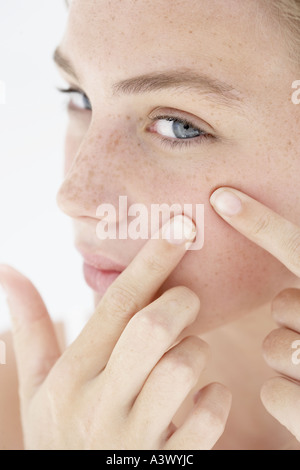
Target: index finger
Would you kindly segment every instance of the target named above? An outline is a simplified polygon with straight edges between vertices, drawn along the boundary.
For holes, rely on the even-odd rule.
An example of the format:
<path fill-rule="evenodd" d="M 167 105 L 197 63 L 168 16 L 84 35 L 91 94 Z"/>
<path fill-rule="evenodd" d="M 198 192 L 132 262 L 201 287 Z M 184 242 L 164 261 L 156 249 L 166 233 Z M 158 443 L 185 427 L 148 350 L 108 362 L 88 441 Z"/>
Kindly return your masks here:
<path fill-rule="evenodd" d="M 196 236 L 196 228 L 192 220 L 184 216 L 180 215 L 175 217 L 160 229 L 158 239 L 150 239 L 143 247 L 128 267 L 120 275 L 108 289 L 96 309 L 94 314 L 77 339 L 70 347 L 65 354 L 78 359 L 76 369 L 81 380 L 88 377 L 92 377 L 105 367 L 115 345 L 125 327 L 133 315 L 148 305 L 158 290 L 178 264 L 185 254 L 187 249 Z M 179 233 L 185 236 L 179 238 Z"/>
<path fill-rule="evenodd" d="M 300 227 L 294 224 L 267 207 L 245 194 L 235 189 L 223 187 L 216 190 L 211 197 L 211 204 L 219 215 L 233 227 L 241 233 L 274 256 L 286 266 L 296 276 L 300 277 Z"/>

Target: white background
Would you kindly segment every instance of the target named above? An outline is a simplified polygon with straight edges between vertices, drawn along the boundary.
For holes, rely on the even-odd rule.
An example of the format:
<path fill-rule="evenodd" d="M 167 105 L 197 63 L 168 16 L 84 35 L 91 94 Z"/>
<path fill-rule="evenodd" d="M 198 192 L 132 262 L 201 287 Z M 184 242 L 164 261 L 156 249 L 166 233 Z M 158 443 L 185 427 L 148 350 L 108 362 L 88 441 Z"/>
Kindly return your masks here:
<path fill-rule="evenodd" d="M 56 90 L 58 75 L 52 61 L 53 52 L 62 37 L 67 17 L 67 12 L 64 0 L 0 0 L 0 81 L 5 82 L 6 94 L 6 103 L 0 105 L 0 263 L 10 264 L 30 278 L 40 291 L 54 320 L 65 319 L 69 325 L 69 340 L 73 339 L 79 331 L 84 320 L 92 308 L 92 294 L 84 282 L 82 272 L 82 260 L 73 247 L 72 227 L 69 219 L 59 211 L 56 205 L 56 194 L 63 177 L 63 156 L 64 134 L 66 123 L 66 113 L 63 107 L 63 100 Z M 0 304 L 0 331 L 9 326 L 9 318 L 5 304 L 1 295 Z"/>

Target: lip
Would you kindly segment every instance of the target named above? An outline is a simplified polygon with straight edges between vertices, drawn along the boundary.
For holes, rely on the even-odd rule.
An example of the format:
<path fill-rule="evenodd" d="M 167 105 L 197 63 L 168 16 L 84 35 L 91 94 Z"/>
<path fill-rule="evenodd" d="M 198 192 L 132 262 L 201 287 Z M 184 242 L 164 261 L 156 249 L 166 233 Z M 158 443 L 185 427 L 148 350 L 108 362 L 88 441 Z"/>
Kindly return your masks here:
<path fill-rule="evenodd" d="M 118 278 L 121 273 L 120 271 L 111 271 L 99 270 L 92 266 L 86 263 L 85 262 L 83 268 L 84 276 L 85 280 L 88 286 L 92 288 L 95 292 L 103 296 L 111 284 Z"/>
<path fill-rule="evenodd" d="M 83 270 L 85 280 L 89 287 L 99 294 L 104 295 L 104 294 L 108 288 L 126 268 L 126 267 L 104 256 L 89 252 L 84 249 L 80 247 L 76 247 L 83 257 L 84 261 Z"/>
<path fill-rule="evenodd" d="M 85 263 L 99 270 L 104 271 L 116 271 L 121 272 L 125 270 L 127 266 L 124 266 L 114 261 L 107 257 L 91 252 L 90 252 L 83 248 L 79 246 L 75 246 L 84 259 Z"/>

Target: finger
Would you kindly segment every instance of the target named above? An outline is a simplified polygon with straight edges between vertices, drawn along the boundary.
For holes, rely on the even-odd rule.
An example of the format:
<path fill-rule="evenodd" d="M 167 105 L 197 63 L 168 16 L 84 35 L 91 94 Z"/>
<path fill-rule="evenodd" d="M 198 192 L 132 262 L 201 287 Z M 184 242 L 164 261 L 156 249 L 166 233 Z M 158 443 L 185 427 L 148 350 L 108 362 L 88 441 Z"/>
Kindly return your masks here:
<path fill-rule="evenodd" d="M 149 304 L 155 294 L 186 253 L 187 245 L 187 240 L 193 240 L 196 234 L 194 225 L 190 219 L 182 216 L 178 216 L 173 219 L 177 230 L 182 228 L 184 222 L 184 236 L 181 241 L 162 239 L 166 226 L 159 231 L 159 239 L 150 239 L 144 246 L 128 267 L 109 288 L 99 304 L 93 316 L 79 337 L 68 350 L 71 357 L 76 357 L 78 368 L 78 376 L 83 379 L 95 377 L 105 366 L 119 337 L 132 316 Z"/>
<path fill-rule="evenodd" d="M 274 299 L 272 303 L 272 315 L 275 321 L 280 325 L 296 331 L 300 333 L 300 289 L 289 288 L 279 293 Z"/>
<path fill-rule="evenodd" d="M 296 359 L 294 344 L 299 343 L 300 346 L 300 335 L 291 329 L 281 328 L 271 332 L 264 341 L 263 348 L 264 357 L 269 366 L 278 372 L 291 378 L 300 381 L 300 369 L 298 361 L 294 360 Z"/>
<path fill-rule="evenodd" d="M 129 416 L 129 421 L 136 435 L 140 436 L 142 441 L 150 443 L 154 443 L 154 448 L 161 448 L 162 441 L 176 413 L 189 393 L 196 384 L 207 362 L 209 354 L 209 349 L 207 344 L 197 337 L 186 337 L 176 346 L 171 349 L 165 354 L 152 371 L 135 402 Z"/>
<path fill-rule="evenodd" d="M 220 188 L 211 195 L 211 204 L 219 215 L 233 227 L 252 241 L 273 255 L 287 267 L 296 276 L 300 277 L 300 228 L 257 201 L 241 192 L 235 189 L 229 188 Z"/>
<path fill-rule="evenodd" d="M 281 451 L 300 450 L 300 446 L 299 441 L 295 440 L 297 439 L 293 439 L 279 449 Z"/>
<path fill-rule="evenodd" d="M 158 299 L 141 311 L 129 322 L 112 353 L 104 372 L 106 385 L 103 392 L 117 408 L 130 408 L 148 376 L 151 371 L 164 354 L 174 343 L 183 329 L 192 323 L 196 318 L 199 311 L 200 302 L 197 296 L 189 289 L 185 287 L 176 287 L 167 291 Z"/>
<path fill-rule="evenodd" d="M 289 380 L 282 377 L 276 377 L 268 380 L 264 385 L 261 391 L 261 398 L 264 405 L 268 412 L 292 433 L 300 443 L 300 408 L 299 404 L 300 400 L 300 389 L 299 385 Z"/>
<path fill-rule="evenodd" d="M 207 386 L 200 391 L 197 401 L 193 409 L 181 427 L 179 427 L 166 443 L 164 450 L 211 450 L 223 434 L 231 407 L 232 397 L 230 392 L 227 388 L 220 384 L 215 383 Z"/>
<path fill-rule="evenodd" d="M 10 267 L 0 265 L 0 282 L 6 292 L 12 321 L 14 346 L 16 357 L 22 402 L 26 404 L 47 376 L 49 372 L 60 355 L 60 351 L 53 325 L 41 296 L 31 282 L 21 274 Z"/>

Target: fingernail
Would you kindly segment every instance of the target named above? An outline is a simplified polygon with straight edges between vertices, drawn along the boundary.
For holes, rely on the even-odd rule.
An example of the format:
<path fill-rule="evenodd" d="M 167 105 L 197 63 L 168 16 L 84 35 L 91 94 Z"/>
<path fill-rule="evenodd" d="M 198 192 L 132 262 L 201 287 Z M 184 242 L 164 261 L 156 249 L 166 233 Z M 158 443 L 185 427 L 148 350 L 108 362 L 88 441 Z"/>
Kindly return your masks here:
<path fill-rule="evenodd" d="M 192 220 L 187 217 L 183 215 L 178 215 L 168 222 L 163 229 L 162 234 L 163 239 L 165 239 L 171 244 L 175 245 L 179 245 L 187 241 L 187 249 L 196 236 L 196 227 Z"/>
<path fill-rule="evenodd" d="M 222 215 L 229 217 L 237 215 L 241 212 L 242 207 L 242 203 L 239 197 L 231 191 L 223 189 L 219 189 L 213 193 L 210 199 L 210 201 L 215 210 Z"/>

